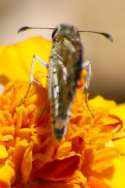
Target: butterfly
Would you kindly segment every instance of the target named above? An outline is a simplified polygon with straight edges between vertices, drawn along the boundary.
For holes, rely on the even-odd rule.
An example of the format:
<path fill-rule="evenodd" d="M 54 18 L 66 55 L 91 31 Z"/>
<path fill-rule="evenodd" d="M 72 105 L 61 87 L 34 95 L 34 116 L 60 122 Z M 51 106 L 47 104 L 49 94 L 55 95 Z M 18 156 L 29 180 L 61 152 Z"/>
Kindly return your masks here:
<path fill-rule="evenodd" d="M 85 83 L 85 88 L 87 91 L 89 86 L 91 75 L 91 64 L 88 62 L 84 62 L 84 56 L 83 47 L 80 36 L 80 32 L 88 32 L 102 35 L 111 41 L 112 41 L 112 38 L 110 34 L 93 31 L 79 31 L 75 26 L 64 24 L 60 24 L 56 26 L 58 27 L 52 28 L 38 28 L 30 27 L 26 26 L 19 29 L 19 32 L 24 31 L 30 29 L 51 29 L 53 30 L 52 35 L 52 41 L 53 43 L 51 53 L 49 60 L 49 65 L 36 55 L 33 56 L 33 61 L 31 65 L 30 83 L 32 83 L 33 79 L 33 70 L 35 61 L 39 61 L 42 65 L 48 69 L 48 96 L 50 101 L 51 107 L 51 117 L 53 132 L 56 139 L 59 140 L 63 138 L 67 133 L 68 126 L 69 120 L 69 116 L 72 102 L 75 95 L 76 89 L 80 78 L 81 72 L 83 69 L 87 69 L 88 72 L 87 77 Z"/>

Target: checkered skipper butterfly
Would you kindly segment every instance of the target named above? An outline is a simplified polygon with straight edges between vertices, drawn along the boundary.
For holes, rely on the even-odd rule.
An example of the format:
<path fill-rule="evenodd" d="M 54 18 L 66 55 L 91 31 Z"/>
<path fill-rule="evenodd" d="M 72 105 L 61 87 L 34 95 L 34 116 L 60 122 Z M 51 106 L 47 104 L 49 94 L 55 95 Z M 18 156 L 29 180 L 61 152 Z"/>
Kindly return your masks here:
<path fill-rule="evenodd" d="M 47 64 L 40 58 L 36 55 L 34 55 L 33 60 L 33 62 L 31 66 L 31 82 L 33 81 L 33 77 L 32 73 L 33 69 L 33 65 L 37 59 L 42 65 L 42 66 L 46 66 L 48 70 L 48 94 L 51 104 L 52 109 L 51 111 L 51 115 L 53 131 L 54 135 L 58 140 L 63 138 L 66 135 L 68 126 L 69 115 L 71 103 L 72 103 L 75 92 L 80 76 L 82 69 L 86 68 L 88 71 L 88 75 L 85 84 L 85 89 L 88 89 L 90 79 L 91 75 L 91 67 L 90 63 L 84 63 L 83 50 L 79 32 L 88 32 L 102 35 L 107 38 L 107 39 L 112 40 L 112 38 L 108 33 L 104 33 L 92 31 L 80 31 L 75 27 L 71 25 L 61 24 L 60 24 L 55 28 L 41 28 L 27 27 L 23 27 L 18 31 L 24 31 L 28 29 L 51 29 L 53 30 L 52 35 L 52 40 L 53 44 L 49 61 L 49 64 Z"/>

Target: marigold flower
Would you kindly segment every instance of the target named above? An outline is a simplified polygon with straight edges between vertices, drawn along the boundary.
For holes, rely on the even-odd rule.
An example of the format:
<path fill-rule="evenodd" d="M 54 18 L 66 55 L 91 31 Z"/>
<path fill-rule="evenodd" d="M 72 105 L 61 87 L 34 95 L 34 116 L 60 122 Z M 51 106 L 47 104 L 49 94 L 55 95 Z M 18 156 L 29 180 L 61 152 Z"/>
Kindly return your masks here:
<path fill-rule="evenodd" d="M 115 101 L 106 100 L 100 96 L 93 99 L 89 100 L 89 105 L 94 116 L 93 119 L 87 108 L 84 95 L 81 88 L 85 82 L 81 80 L 72 104 L 68 133 L 65 138 L 60 141 L 56 140 L 53 135 L 50 119 L 50 103 L 48 99 L 48 90 L 46 72 L 41 69 L 37 73 L 37 79 L 40 79 L 41 85 L 33 84 L 25 100 L 21 104 L 20 102 L 25 95 L 28 85 L 29 69 L 32 59 L 32 55 L 36 54 L 42 57 L 47 63 L 50 54 L 51 42 L 39 37 L 33 37 L 23 42 L 18 43 L 14 45 L 0 47 L 0 83 L 5 86 L 4 92 L 0 96 L 0 180 L 0 188 L 21 188 L 26 186 L 32 188 L 88 188 L 124 188 L 125 186 L 123 174 L 125 159 L 125 148 L 124 144 L 125 138 L 124 126 L 125 118 L 124 114 L 125 110 L 125 105 L 117 105 Z M 40 71 L 43 71 L 42 76 Z"/>

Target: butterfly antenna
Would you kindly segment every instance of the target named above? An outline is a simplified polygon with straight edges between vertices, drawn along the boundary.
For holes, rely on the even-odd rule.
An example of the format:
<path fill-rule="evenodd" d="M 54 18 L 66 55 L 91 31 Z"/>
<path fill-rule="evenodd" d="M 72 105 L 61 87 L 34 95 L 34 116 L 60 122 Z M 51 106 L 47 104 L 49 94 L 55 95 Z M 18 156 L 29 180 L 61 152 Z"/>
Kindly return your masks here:
<path fill-rule="evenodd" d="M 56 28 L 50 27 L 34 27 L 24 26 L 22 27 L 17 31 L 18 33 L 23 32 L 27 30 L 36 29 L 49 30 L 53 30 Z M 112 42 L 113 42 L 113 38 L 112 37 L 109 33 L 103 32 L 99 32 L 87 30 L 86 31 L 82 30 L 80 30 L 78 31 L 82 33 L 83 32 L 98 34 L 103 36 Z"/>
<path fill-rule="evenodd" d="M 113 42 L 113 38 L 111 34 L 104 32 L 99 32 L 87 30 L 86 31 L 82 30 L 80 30 L 78 31 L 82 33 L 83 32 L 91 33 L 98 34 L 103 36 L 111 42 Z"/>
<path fill-rule="evenodd" d="M 54 30 L 56 28 L 46 27 L 35 27 L 23 26 L 25 27 L 21 27 L 17 32 L 19 33 L 22 32 L 33 29 L 37 29 L 48 30 Z"/>

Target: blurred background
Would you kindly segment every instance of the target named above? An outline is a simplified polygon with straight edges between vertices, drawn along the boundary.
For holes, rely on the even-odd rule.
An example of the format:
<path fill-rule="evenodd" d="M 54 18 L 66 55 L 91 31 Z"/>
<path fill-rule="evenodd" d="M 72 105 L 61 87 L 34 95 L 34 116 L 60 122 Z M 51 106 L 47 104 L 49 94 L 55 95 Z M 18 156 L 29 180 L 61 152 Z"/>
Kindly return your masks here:
<path fill-rule="evenodd" d="M 61 0 L 63 1 L 55 0 L 16 0 L 0 0 L 0 45 L 15 43 L 16 41 L 20 41 L 30 36 L 37 35 L 41 35 L 47 38 L 51 39 L 51 31 L 28 31 L 24 33 L 17 34 L 17 30 L 21 27 L 26 25 L 30 26 L 53 27 L 60 23 L 67 23 L 72 24 L 76 26 L 81 30 L 93 30 L 98 31 L 107 32 L 111 33 L 114 39 L 114 43 L 111 43 L 104 38 L 100 36 L 85 33 L 81 35 L 82 42 L 84 46 L 85 60 L 91 60 L 93 72 L 90 89 L 91 96 L 102 95 L 107 98 L 116 100 L 119 102 L 125 102 L 125 22 L 124 24 L 125 16 L 125 1 L 123 0 L 81 0 Z"/>

